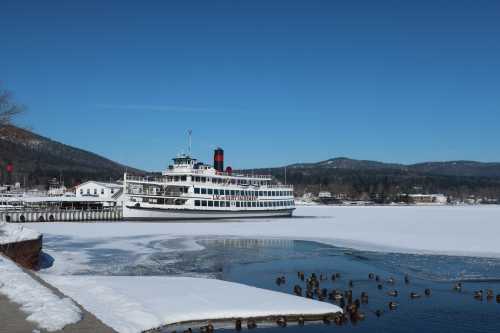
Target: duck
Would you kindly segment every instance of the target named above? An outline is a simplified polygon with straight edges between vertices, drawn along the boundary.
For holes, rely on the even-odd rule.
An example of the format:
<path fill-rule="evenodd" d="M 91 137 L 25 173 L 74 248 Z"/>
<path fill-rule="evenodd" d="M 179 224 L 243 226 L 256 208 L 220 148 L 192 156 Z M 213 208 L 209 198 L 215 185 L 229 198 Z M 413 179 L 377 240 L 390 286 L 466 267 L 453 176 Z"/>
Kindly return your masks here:
<path fill-rule="evenodd" d="M 249 329 L 253 329 L 257 327 L 257 323 L 254 321 L 256 320 L 250 319 L 247 322 L 247 328 Z"/>
<path fill-rule="evenodd" d="M 387 294 L 388 295 L 393 297 L 397 297 L 399 293 L 398 292 L 397 290 L 390 290 L 392 291 L 388 291 Z"/>
<path fill-rule="evenodd" d="M 357 311 L 353 316 L 356 321 L 360 321 L 365 319 L 365 314 L 363 312 Z"/>
<path fill-rule="evenodd" d="M 431 294 L 431 289 L 430 288 L 426 288 L 424 291 L 424 293 L 426 296 L 430 296 Z"/>
<path fill-rule="evenodd" d="M 453 288 L 455 291 L 461 291 L 462 289 L 462 284 L 463 283 L 459 282 L 455 284 Z"/>
<path fill-rule="evenodd" d="M 278 326 L 282 327 L 286 327 L 287 325 L 287 321 L 285 317 L 283 316 L 282 316 L 278 318 L 276 322 Z"/>
<path fill-rule="evenodd" d="M 235 327 L 236 331 L 241 331 L 242 327 L 242 320 L 240 319 L 236 319 L 235 323 Z"/>
<path fill-rule="evenodd" d="M 408 274 L 405 274 L 404 280 L 405 284 L 409 284 L 410 280 Z"/>
<path fill-rule="evenodd" d="M 301 327 L 302 326 L 305 324 L 305 320 L 303 316 L 299 316 L 298 319 L 298 323 Z"/>
<path fill-rule="evenodd" d="M 377 287 L 380 291 L 381 290 L 383 289 L 383 285 L 382 284 L 378 284 Z"/>
<path fill-rule="evenodd" d="M 388 306 L 390 310 L 395 310 L 397 308 L 398 304 L 396 302 L 392 302 L 392 301 L 388 303 Z"/>
<path fill-rule="evenodd" d="M 361 302 L 364 303 L 368 303 L 368 295 L 367 293 L 363 291 L 361 294 L 360 299 L 361 297 Z"/>
<path fill-rule="evenodd" d="M 368 276 L 369 279 L 372 280 L 374 279 L 374 273 L 369 273 Z"/>
<path fill-rule="evenodd" d="M 414 299 L 416 298 L 420 298 L 421 296 L 421 295 L 415 292 L 411 292 L 410 294 L 410 298 Z"/>

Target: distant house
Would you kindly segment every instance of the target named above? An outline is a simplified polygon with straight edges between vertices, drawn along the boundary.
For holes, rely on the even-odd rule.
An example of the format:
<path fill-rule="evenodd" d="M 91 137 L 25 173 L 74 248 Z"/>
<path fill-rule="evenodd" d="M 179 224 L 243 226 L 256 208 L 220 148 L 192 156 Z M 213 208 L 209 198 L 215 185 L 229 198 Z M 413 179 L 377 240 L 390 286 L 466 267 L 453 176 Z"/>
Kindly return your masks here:
<path fill-rule="evenodd" d="M 420 204 L 439 204 L 443 205 L 447 203 L 447 197 L 443 194 L 410 194 L 408 195 L 409 203 Z"/>
<path fill-rule="evenodd" d="M 123 202 L 123 185 L 118 183 L 110 183 L 94 181 L 88 181 L 79 185 L 75 189 L 75 194 L 77 198 L 93 197 L 101 199 L 104 201 L 115 201 L 120 206 Z"/>

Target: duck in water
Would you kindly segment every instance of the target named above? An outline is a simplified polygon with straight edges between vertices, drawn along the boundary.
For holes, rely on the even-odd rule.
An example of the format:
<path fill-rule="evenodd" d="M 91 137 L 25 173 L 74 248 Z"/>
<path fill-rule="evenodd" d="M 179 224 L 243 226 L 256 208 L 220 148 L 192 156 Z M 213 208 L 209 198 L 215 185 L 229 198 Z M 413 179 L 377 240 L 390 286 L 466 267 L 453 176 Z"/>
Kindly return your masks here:
<path fill-rule="evenodd" d="M 392 301 L 388 303 L 388 306 L 390 310 L 395 310 L 397 308 L 398 304 L 394 302 L 392 302 Z"/>
<path fill-rule="evenodd" d="M 392 291 L 388 291 L 387 294 L 388 295 L 393 297 L 397 297 L 398 295 L 398 291 L 396 290 L 390 290 Z"/>
<path fill-rule="evenodd" d="M 410 294 L 410 298 L 414 299 L 416 298 L 420 298 L 421 296 L 421 295 L 415 292 L 411 292 Z"/>

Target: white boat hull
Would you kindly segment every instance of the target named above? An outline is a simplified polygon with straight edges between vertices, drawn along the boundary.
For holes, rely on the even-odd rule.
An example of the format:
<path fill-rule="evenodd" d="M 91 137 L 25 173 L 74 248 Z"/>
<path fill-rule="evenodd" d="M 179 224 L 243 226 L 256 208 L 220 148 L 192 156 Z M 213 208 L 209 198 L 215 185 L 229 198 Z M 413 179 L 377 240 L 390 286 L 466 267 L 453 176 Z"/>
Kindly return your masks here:
<path fill-rule="evenodd" d="M 159 221 L 162 220 L 190 220 L 213 219 L 253 218 L 274 217 L 284 217 L 291 216 L 295 208 L 291 208 L 275 210 L 263 210 L 227 211 L 183 209 L 159 209 L 143 207 L 129 207 L 125 205 L 123 207 L 123 220 L 144 220 L 148 221 L 155 220 Z"/>

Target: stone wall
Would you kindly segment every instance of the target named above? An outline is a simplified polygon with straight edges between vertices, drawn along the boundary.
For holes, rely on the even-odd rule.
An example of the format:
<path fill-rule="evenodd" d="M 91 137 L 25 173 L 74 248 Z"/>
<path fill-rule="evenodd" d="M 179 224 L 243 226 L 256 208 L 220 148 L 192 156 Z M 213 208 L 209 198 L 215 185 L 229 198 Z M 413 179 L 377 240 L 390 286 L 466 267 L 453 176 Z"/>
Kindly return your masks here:
<path fill-rule="evenodd" d="M 7 256 L 15 262 L 24 267 L 29 269 L 38 270 L 39 266 L 40 255 L 42 248 L 42 234 L 36 239 L 16 242 L 14 243 L 4 244 L 0 245 L 0 252 Z"/>

